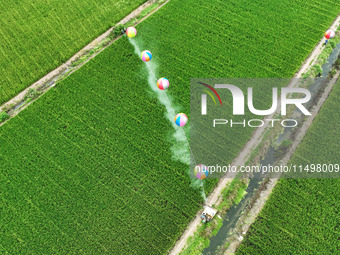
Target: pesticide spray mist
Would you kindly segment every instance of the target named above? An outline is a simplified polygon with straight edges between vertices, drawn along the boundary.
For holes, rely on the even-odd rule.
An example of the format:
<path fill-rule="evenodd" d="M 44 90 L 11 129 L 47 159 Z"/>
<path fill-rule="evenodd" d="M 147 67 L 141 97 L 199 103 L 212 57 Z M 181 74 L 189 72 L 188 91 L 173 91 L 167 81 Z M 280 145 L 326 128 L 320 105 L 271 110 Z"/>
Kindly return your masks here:
<path fill-rule="evenodd" d="M 157 63 L 154 61 L 150 62 L 145 62 L 147 68 L 148 74 L 148 82 L 150 87 L 157 95 L 158 99 L 161 104 L 165 106 L 166 110 L 166 114 L 165 115 L 173 127 L 175 131 L 173 134 L 175 141 L 171 149 L 174 160 L 177 160 L 189 166 L 190 166 L 190 148 L 189 143 L 184 131 L 183 127 L 180 127 L 175 124 L 174 119 L 176 115 L 176 112 L 171 102 L 171 98 L 167 94 L 165 91 L 158 89 L 157 84 L 157 78 L 155 74 L 157 70 Z M 191 187 L 196 188 L 202 187 L 202 191 L 201 194 L 205 202 L 206 198 L 204 188 L 203 181 L 198 179 L 191 179 Z M 130 43 L 134 46 L 135 52 L 140 57 L 141 52 L 135 40 L 128 37 Z M 190 174 L 190 170 L 188 170 L 188 174 Z"/>

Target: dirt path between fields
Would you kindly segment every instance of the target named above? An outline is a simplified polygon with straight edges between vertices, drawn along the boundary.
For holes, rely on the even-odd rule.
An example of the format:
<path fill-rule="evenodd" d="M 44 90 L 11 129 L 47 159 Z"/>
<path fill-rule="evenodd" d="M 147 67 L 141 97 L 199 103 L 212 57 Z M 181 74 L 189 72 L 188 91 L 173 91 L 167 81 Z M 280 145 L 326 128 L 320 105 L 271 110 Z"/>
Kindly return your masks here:
<path fill-rule="evenodd" d="M 237 157 L 236 157 L 231 165 L 237 166 L 245 165 L 249 157 L 251 152 L 262 142 L 262 138 L 270 123 L 269 121 L 265 121 L 265 125 L 255 130 L 250 139 L 243 148 Z M 193 235 L 200 223 L 200 216 L 203 210 L 203 209 L 197 213 L 195 217 L 191 222 L 181 237 L 176 243 L 174 247 L 168 252 L 171 255 L 179 254 L 187 245 L 187 241 L 189 237 Z M 322 38 L 313 50 L 309 55 L 306 60 L 302 65 L 298 72 L 295 74 L 295 78 L 301 78 L 302 74 L 306 73 L 309 68 L 313 65 L 322 51 L 324 47 L 325 38 Z M 206 200 L 208 205 L 213 204 L 218 205 L 220 201 L 220 196 L 222 191 L 226 186 L 233 179 L 229 178 L 222 178 L 219 182 L 216 187 Z M 329 29 L 335 30 L 340 24 L 340 16 L 338 16 L 331 25 Z M 288 87 L 292 87 L 297 86 L 297 79 L 293 79 L 291 83 L 288 84 Z M 263 119 L 272 119 L 279 111 L 279 109 L 269 116 Z M 278 104 L 279 106 L 281 102 L 279 98 Z M 274 188 L 275 184 L 274 182 L 273 186 Z"/>
<path fill-rule="evenodd" d="M 91 42 L 74 55 L 66 62 L 57 68 L 53 70 L 43 77 L 28 87 L 10 100 L 4 103 L 0 107 L 0 113 L 5 108 L 12 106 L 18 106 L 23 104 L 25 96 L 31 88 L 32 89 L 39 90 L 41 93 L 39 97 L 48 90 L 55 85 L 59 77 L 62 77 L 65 71 L 69 70 L 67 76 L 77 70 L 91 59 L 97 55 L 111 45 L 115 41 L 120 38 L 120 36 L 109 42 L 110 43 L 92 55 L 85 61 L 76 66 L 72 67 L 72 63 L 102 43 L 110 34 L 113 31 L 114 27 L 111 28 L 96 38 Z M 116 26 L 120 24 L 124 24 L 134 19 L 140 15 L 142 11 L 156 3 L 154 0 L 150 0 L 140 6 L 116 24 Z M 137 21 L 136 24 L 138 24 L 143 21 L 152 14 L 158 10 L 171 0 L 166 0 L 144 17 Z M 32 102 L 26 104 L 19 109 L 14 111 L 9 112 L 10 117 L 13 117 L 21 111 Z M 0 126 L 3 124 L 1 122 Z"/>
<path fill-rule="evenodd" d="M 242 215 L 236 224 L 234 230 L 235 234 L 228 238 L 229 245 L 227 249 L 224 254 L 229 255 L 234 254 L 241 243 L 244 237 L 248 231 L 252 223 L 254 222 L 264 206 L 270 195 L 278 180 L 279 179 L 270 179 L 266 185 L 264 190 L 260 192 L 258 199 L 254 203 L 254 205 L 250 208 L 249 212 L 244 215 Z M 279 164 L 282 165 L 287 165 L 293 154 L 302 140 L 321 108 L 324 103 L 328 97 L 340 75 L 340 71 L 339 70 L 329 82 L 320 98 L 319 98 L 317 103 L 311 110 L 312 116 L 307 119 L 303 124 L 299 130 L 298 134 L 295 138 L 293 143 L 289 150 Z"/>

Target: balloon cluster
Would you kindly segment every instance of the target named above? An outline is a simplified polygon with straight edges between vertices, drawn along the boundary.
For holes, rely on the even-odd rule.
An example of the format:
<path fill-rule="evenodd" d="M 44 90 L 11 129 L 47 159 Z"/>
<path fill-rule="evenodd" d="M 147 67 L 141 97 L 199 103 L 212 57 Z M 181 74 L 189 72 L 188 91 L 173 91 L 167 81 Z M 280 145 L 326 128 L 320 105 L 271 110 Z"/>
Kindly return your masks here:
<path fill-rule="evenodd" d="M 186 125 L 188 118 L 184 113 L 180 113 L 176 115 L 174 120 L 175 124 L 181 127 Z M 167 78 L 163 77 L 157 80 L 157 87 L 161 90 L 166 90 L 169 86 L 169 81 Z M 141 54 L 141 59 L 145 62 L 149 62 L 152 58 L 152 53 L 148 50 L 144 50 Z M 128 27 L 126 31 L 127 36 L 131 38 L 135 37 L 137 34 L 137 30 L 133 27 Z"/>

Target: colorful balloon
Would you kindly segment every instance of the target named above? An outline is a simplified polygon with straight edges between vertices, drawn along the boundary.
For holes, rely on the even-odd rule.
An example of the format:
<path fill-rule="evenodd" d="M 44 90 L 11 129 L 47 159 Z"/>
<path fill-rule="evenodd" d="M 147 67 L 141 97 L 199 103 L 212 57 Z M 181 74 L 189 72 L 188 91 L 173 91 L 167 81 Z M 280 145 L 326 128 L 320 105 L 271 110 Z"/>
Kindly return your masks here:
<path fill-rule="evenodd" d="M 141 57 L 144 62 L 147 62 L 151 60 L 152 59 L 152 55 L 150 51 L 146 50 L 141 53 Z"/>
<path fill-rule="evenodd" d="M 188 120 L 187 116 L 183 113 L 180 113 L 176 115 L 175 118 L 175 123 L 179 126 L 185 126 Z"/>
<path fill-rule="evenodd" d="M 206 166 L 202 164 L 198 164 L 200 165 L 195 166 L 194 171 L 195 177 L 202 180 L 206 178 L 209 174 L 209 172 Z"/>
<path fill-rule="evenodd" d="M 163 78 L 158 79 L 157 84 L 158 88 L 162 90 L 164 90 L 168 88 L 169 86 L 169 81 L 168 79 L 163 77 Z"/>
<path fill-rule="evenodd" d="M 325 34 L 324 33 L 324 37 L 327 39 L 331 39 L 334 38 L 335 34 L 336 33 L 332 30 L 327 30 Z"/>
<path fill-rule="evenodd" d="M 126 31 L 127 36 L 131 38 L 136 36 L 137 34 L 137 30 L 133 27 L 128 27 Z"/>

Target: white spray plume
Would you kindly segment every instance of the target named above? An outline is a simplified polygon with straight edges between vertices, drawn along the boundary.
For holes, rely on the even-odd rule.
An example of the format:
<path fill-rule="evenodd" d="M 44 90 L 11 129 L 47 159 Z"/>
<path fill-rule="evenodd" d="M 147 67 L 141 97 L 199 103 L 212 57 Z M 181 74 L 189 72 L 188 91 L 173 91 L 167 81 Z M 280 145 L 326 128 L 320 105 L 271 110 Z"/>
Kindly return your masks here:
<path fill-rule="evenodd" d="M 148 72 L 148 82 L 151 89 L 155 92 L 160 103 L 165 106 L 166 110 L 165 116 L 169 121 L 173 127 L 175 131 L 173 134 L 175 141 L 171 149 L 174 160 L 177 160 L 189 166 L 190 166 L 190 148 L 188 140 L 182 127 L 177 126 L 174 121 L 175 115 L 176 117 L 176 112 L 174 108 L 170 98 L 165 91 L 159 89 L 156 84 L 158 79 L 155 74 L 157 70 L 157 63 L 154 61 L 145 62 Z M 202 196 L 205 202 L 206 199 L 203 182 L 198 179 L 191 179 L 191 186 L 196 189 L 202 186 Z M 128 38 L 130 43 L 134 46 L 135 52 L 140 58 L 141 52 L 138 45 L 136 43 L 134 39 Z M 190 170 L 188 170 L 188 174 L 190 175 Z"/>

